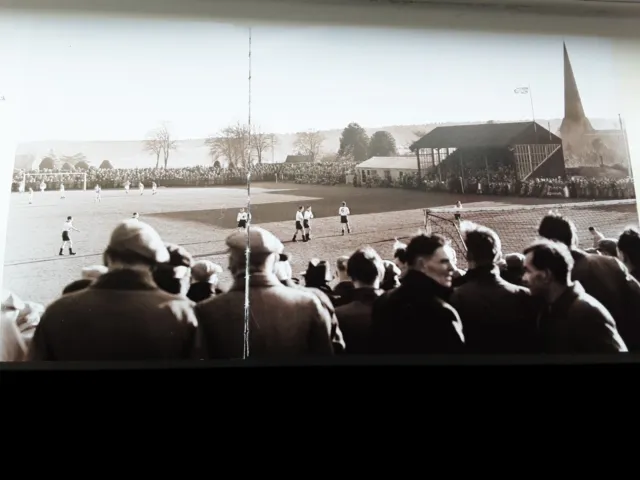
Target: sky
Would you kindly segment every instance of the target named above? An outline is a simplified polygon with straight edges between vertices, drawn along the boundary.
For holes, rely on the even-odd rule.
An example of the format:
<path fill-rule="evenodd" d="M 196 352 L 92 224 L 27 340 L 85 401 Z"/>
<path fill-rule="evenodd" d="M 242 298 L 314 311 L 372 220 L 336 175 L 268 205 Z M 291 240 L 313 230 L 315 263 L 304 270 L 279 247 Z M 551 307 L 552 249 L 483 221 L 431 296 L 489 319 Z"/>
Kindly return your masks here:
<path fill-rule="evenodd" d="M 531 86 L 535 118 L 562 118 L 564 109 L 562 40 L 566 41 L 587 116 L 594 118 L 616 118 L 619 112 L 611 42 L 606 39 L 504 35 L 425 30 L 416 31 L 338 27 L 319 27 L 254 25 L 252 30 L 252 58 L 251 107 L 252 123 L 265 132 L 290 133 L 311 129 L 340 129 L 354 121 L 366 127 L 452 122 L 532 120 L 530 96 L 514 94 L 516 87 Z M 182 21 L 143 21 L 136 19 L 49 16 L 9 18 L 0 16 L 0 54 L 4 64 L 0 76 L 0 95 L 10 101 L 17 116 L 18 142 L 62 140 L 75 141 L 140 140 L 161 122 L 168 122 L 176 139 L 204 138 L 235 122 L 248 122 L 249 27 L 245 25 Z"/>

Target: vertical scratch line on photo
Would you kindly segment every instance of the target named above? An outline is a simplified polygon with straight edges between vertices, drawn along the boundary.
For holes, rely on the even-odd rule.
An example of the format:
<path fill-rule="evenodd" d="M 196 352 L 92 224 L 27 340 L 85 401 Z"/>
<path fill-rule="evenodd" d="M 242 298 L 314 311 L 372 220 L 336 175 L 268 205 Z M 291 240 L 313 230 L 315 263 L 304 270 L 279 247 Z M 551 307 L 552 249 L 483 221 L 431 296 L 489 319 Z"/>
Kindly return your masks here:
<path fill-rule="evenodd" d="M 251 253 L 250 242 L 251 216 L 251 138 L 251 92 L 252 70 L 251 56 L 252 36 L 252 30 L 249 26 L 249 44 L 248 59 L 249 63 L 248 82 L 248 126 L 247 130 L 248 142 L 248 155 L 246 168 L 247 170 L 247 211 L 246 234 L 245 269 L 245 290 L 244 313 L 244 329 L 243 333 L 244 337 L 243 356 L 244 359 L 248 358 L 249 354 L 250 303 L 249 293 L 250 289 L 250 257 Z"/>

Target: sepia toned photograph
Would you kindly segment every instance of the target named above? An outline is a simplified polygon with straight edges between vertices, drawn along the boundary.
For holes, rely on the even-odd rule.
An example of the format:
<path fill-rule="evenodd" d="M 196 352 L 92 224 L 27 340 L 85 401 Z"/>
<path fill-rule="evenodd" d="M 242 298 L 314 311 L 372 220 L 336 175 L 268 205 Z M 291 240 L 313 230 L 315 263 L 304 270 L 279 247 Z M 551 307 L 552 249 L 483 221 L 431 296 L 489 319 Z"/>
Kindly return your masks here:
<path fill-rule="evenodd" d="M 3 279 L 3 361 L 130 361 L 318 357 L 359 355 L 508 354 L 598 354 L 640 351 L 640 241 L 631 154 L 610 39 L 593 37 L 268 24 L 64 15 L 24 15 L 13 19 L 21 32 L 20 88 L 13 101 L 19 111 Z"/>

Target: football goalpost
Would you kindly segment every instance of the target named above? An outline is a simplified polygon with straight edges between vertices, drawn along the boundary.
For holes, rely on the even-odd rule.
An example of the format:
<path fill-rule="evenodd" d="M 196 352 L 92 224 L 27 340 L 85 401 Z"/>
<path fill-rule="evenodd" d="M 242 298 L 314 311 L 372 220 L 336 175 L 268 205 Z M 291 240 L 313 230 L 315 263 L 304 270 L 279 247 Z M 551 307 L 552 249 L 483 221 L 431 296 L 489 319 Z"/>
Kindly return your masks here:
<path fill-rule="evenodd" d="M 26 188 L 28 179 L 35 177 L 35 179 L 42 177 L 59 177 L 61 182 L 63 177 L 82 177 L 82 190 L 87 190 L 87 176 L 86 172 L 58 172 L 56 173 L 24 173 L 22 181 Z M 65 189 L 67 186 L 65 184 Z"/>
<path fill-rule="evenodd" d="M 609 238 L 617 238 L 624 228 L 631 225 L 638 226 L 638 210 L 635 199 L 620 200 L 579 202 L 571 203 L 529 205 L 508 205 L 492 207 L 458 208 L 446 207 L 424 209 L 424 228 L 427 234 L 440 234 L 449 239 L 456 252 L 460 266 L 466 266 L 466 248 L 460 228 L 460 222 L 466 220 L 493 229 L 501 238 L 503 254 L 522 252 L 537 236 L 537 228 L 542 218 L 551 211 L 570 218 L 576 225 L 581 248 L 590 248 L 594 244 L 588 229 L 591 225 Z M 459 221 L 455 218 L 459 214 Z"/>

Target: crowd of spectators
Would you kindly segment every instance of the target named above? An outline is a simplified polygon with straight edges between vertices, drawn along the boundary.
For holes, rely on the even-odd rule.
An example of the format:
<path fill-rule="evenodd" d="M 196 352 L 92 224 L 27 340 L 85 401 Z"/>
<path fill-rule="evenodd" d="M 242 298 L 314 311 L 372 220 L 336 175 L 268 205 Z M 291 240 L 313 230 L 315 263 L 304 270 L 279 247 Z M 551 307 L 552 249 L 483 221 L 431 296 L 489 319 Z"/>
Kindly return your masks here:
<path fill-rule="evenodd" d="M 296 358 L 318 356 L 371 354 L 386 355 L 431 354 L 594 354 L 640 352 L 640 235 L 637 228 L 628 228 L 617 238 L 606 238 L 592 227 L 593 249 L 579 250 L 576 228 L 570 219 L 550 213 L 539 223 L 538 236 L 523 252 L 503 253 L 499 236 L 491 229 L 463 220 L 459 224 L 466 247 L 467 272 L 460 269 L 450 241 L 441 235 L 417 234 L 407 244 L 395 243 L 393 258 L 384 260 L 371 246 L 362 246 L 348 256 L 335 259 L 311 259 L 300 279 L 294 278 L 286 247 L 272 233 L 259 227 L 233 232 L 227 239 L 228 267 L 235 280 L 225 292 L 218 287 L 222 266 L 206 260 L 197 261 L 181 246 L 164 243 L 159 233 L 146 223 L 131 219 L 120 223 L 112 233 L 103 255 L 104 265 L 88 267 L 47 307 L 22 300 L 7 290 L 2 295 L 2 337 L 0 359 L 4 361 L 134 361 L 245 358 L 245 319 L 249 322 L 248 356 L 258 358 Z M 248 274 L 250 316 L 246 317 L 245 282 Z M 245 256 L 248 241 L 252 255 Z"/>
<path fill-rule="evenodd" d="M 253 182 L 281 182 L 332 186 L 345 184 L 349 180 L 357 187 L 390 187 L 470 194 L 540 197 L 552 196 L 599 200 L 624 199 L 635 198 L 635 187 L 632 178 L 615 179 L 607 178 L 536 178 L 524 181 L 518 181 L 512 168 L 503 165 L 493 171 L 465 169 L 462 176 L 457 173 L 446 176 L 434 173 L 424 174 L 420 181 L 417 172 L 406 173 L 396 179 L 382 178 L 375 173 L 369 175 L 364 183 L 357 177 L 355 162 L 317 162 L 313 163 L 266 163 L 255 165 L 250 173 Z M 223 168 L 203 166 L 192 167 L 160 169 L 151 168 L 137 169 L 98 169 L 92 168 L 87 171 L 87 190 L 99 184 L 102 189 L 122 188 L 127 180 L 134 186 L 141 182 L 147 186 L 154 182 L 161 187 L 201 187 L 221 185 L 246 185 L 246 171 L 241 168 Z M 38 177 L 26 175 L 25 192 L 30 188 L 37 192 L 41 181 L 45 182 L 47 189 L 58 189 L 62 182 L 67 190 L 83 189 L 84 181 L 83 177 L 56 170 L 27 173 L 52 174 Z M 15 171 L 12 190 L 18 191 L 25 172 Z"/>

